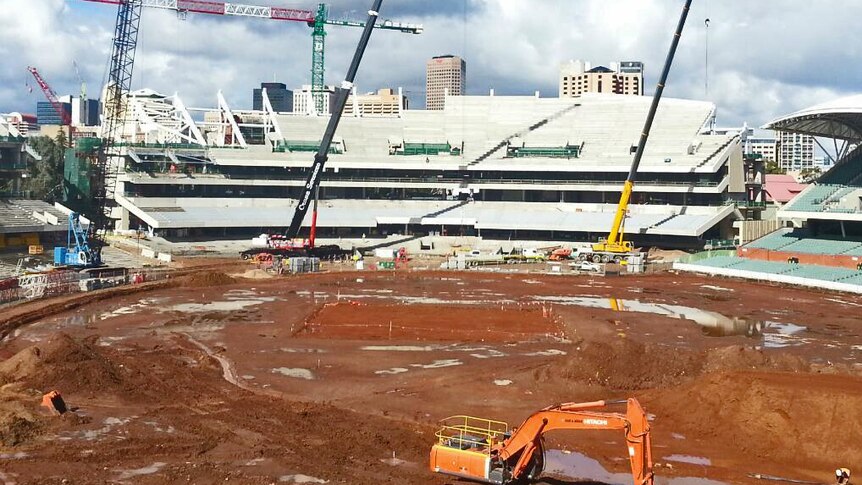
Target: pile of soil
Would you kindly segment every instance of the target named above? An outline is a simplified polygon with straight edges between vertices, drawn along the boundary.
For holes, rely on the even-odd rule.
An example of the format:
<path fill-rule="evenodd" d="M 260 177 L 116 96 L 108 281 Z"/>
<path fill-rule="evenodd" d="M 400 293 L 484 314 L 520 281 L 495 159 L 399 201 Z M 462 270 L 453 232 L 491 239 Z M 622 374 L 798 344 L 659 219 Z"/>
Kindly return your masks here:
<path fill-rule="evenodd" d="M 236 279 L 222 272 L 214 271 L 206 271 L 192 274 L 183 278 L 182 281 L 182 286 L 187 287 L 200 288 L 222 286 L 234 284 L 238 281 Z"/>
<path fill-rule="evenodd" d="M 675 385 L 699 374 L 702 370 L 702 360 L 698 353 L 659 345 L 638 343 L 626 338 L 610 342 L 584 341 L 555 369 L 561 378 L 618 390 L 635 390 Z"/>
<path fill-rule="evenodd" d="M 858 419 L 862 403 L 862 379 L 848 376 L 818 376 L 813 386 L 811 374 L 736 372 L 709 375 L 673 390 L 659 390 L 646 393 L 645 407 L 657 415 L 656 426 L 666 427 L 685 435 L 696 436 L 711 442 L 735 443 L 741 453 L 770 463 L 781 463 L 811 469 L 829 470 L 844 464 L 857 463 L 862 455 L 862 420 Z"/>
<path fill-rule="evenodd" d="M 760 349 L 738 345 L 700 351 L 677 348 L 665 345 L 635 342 L 625 337 L 611 342 L 585 341 L 576 346 L 577 350 L 573 352 L 558 365 L 551 369 L 538 372 L 534 377 L 538 380 L 546 380 L 554 375 L 569 381 L 601 386 L 609 389 L 626 391 L 668 387 L 686 383 L 706 373 L 735 370 L 766 370 L 796 372 L 810 372 L 810 366 L 804 359 L 784 353 L 767 352 Z"/>
<path fill-rule="evenodd" d="M 114 387 L 121 382 L 121 371 L 97 350 L 97 337 L 80 340 L 76 340 L 66 333 L 60 333 L 55 335 L 47 342 L 26 348 L 0 364 L 0 384 L 20 383 L 45 393 L 56 388 L 65 393 L 97 393 L 108 387 Z"/>

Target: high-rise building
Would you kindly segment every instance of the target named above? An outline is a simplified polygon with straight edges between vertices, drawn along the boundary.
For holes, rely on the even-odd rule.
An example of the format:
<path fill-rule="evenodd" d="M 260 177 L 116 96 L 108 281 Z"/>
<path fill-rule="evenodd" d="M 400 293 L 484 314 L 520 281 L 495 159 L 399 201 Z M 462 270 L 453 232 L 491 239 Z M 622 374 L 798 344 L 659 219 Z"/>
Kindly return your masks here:
<path fill-rule="evenodd" d="M 390 88 L 386 88 L 377 90 L 377 93 L 370 93 L 363 95 L 349 96 L 344 111 L 345 116 L 391 115 L 397 115 L 408 107 L 408 101 L 400 89 L 396 91 Z"/>
<path fill-rule="evenodd" d="M 261 83 L 260 88 L 253 89 L 253 110 L 263 110 L 262 94 L 262 90 L 266 89 L 267 95 L 274 111 L 286 113 L 293 112 L 293 92 L 287 88 L 285 84 L 275 82 Z"/>
<path fill-rule="evenodd" d="M 331 113 L 332 106 L 335 102 L 334 87 L 330 86 L 325 86 L 323 96 L 325 97 L 323 113 L 315 113 L 315 103 L 311 85 L 303 85 L 300 90 L 296 90 L 292 91 L 292 113 L 327 115 Z"/>
<path fill-rule="evenodd" d="M 54 109 L 53 105 L 47 101 L 38 101 L 36 107 L 36 112 L 38 124 L 42 126 L 47 125 L 61 125 L 63 120 L 59 114 Z M 70 102 L 60 102 L 61 105 L 66 113 L 71 117 L 72 111 L 72 106 Z"/>
<path fill-rule="evenodd" d="M 756 154 L 761 155 L 762 160 L 765 162 L 776 162 L 778 154 L 778 141 L 773 137 L 750 137 L 746 139 L 745 152 L 751 154 Z"/>
<path fill-rule="evenodd" d="M 600 66 L 592 67 L 588 61 L 573 60 L 561 64 L 559 78 L 559 97 L 575 97 L 587 92 L 622 94 L 627 95 L 643 95 L 643 78 L 644 66 L 642 62 L 633 61 L 617 62 L 609 63 L 610 67 Z"/>
<path fill-rule="evenodd" d="M 459 96 L 465 93 L 466 87 L 466 63 L 462 58 L 452 55 L 435 56 L 427 62 L 426 69 L 426 110 L 440 110 L 444 108 L 446 94 L 453 96 Z"/>
<path fill-rule="evenodd" d="M 813 136 L 786 132 L 780 132 L 778 156 L 779 167 L 786 170 L 801 170 L 807 168 L 813 168 L 814 164 L 814 140 Z"/>

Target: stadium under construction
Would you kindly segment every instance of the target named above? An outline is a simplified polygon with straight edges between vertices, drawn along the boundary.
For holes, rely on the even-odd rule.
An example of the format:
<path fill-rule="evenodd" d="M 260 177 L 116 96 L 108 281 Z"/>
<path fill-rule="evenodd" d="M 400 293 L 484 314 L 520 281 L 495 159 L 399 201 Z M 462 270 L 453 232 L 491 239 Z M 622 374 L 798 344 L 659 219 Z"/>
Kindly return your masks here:
<path fill-rule="evenodd" d="M 342 119 L 321 184 L 319 230 L 321 237 L 402 234 L 478 235 L 484 238 L 594 241 L 608 231 L 650 100 L 646 97 L 591 94 L 572 99 L 542 98 L 535 96 L 448 96 L 443 111 L 400 110 L 390 115 L 363 115 L 359 109 Z M 179 96 L 164 96 L 151 90 L 138 90 L 128 96 L 121 144 L 123 157 L 113 215 L 120 230 L 139 227 L 164 236 L 245 236 L 287 226 L 328 117 L 273 111 L 266 99 L 262 111 L 233 110 L 219 92 L 217 108 L 186 108 Z M 715 115 L 713 103 L 668 98 L 661 104 L 640 171 L 638 186 L 626 220 L 626 231 L 636 244 L 702 248 L 705 239 L 732 239 L 733 221 L 741 217 L 735 205 L 746 197 L 740 134 L 711 134 L 707 128 Z M 86 184 L 86 150 L 79 152 L 67 178 Z"/>

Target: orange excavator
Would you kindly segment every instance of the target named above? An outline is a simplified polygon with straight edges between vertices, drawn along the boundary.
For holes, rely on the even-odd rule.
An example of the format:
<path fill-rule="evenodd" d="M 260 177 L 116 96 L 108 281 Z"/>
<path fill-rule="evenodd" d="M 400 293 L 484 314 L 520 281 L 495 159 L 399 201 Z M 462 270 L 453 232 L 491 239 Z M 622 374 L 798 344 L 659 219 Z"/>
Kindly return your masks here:
<path fill-rule="evenodd" d="M 653 480 L 650 429 L 645 412 L 636 399 L 631 398 L 627 400 L 559 404 L 542 409 L 529 417 L 519 426 L 510 431 L 507 424 L 503 422 L 465 416 L 454 416 L 443 420 L 442 427 L 436 434 L 438 441 L 432 448 L 430 456 L 430 468 L 434 472 L 486 483 L 501 485 L 537 479 L 544 467 L 543 437 L 545 433 L 558 430 L 624 430 L 632 472 L 634 485 L 653 485 Z M 599 410 L 609 405 L 627 404 L 625 414 Z"/>

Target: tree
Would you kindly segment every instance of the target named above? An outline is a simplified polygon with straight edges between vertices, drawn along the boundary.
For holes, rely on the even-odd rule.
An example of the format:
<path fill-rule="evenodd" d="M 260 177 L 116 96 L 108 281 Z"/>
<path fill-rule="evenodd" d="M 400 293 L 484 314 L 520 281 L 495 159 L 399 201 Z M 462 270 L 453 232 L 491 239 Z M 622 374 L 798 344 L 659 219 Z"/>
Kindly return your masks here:
<path fill-rule="evenodd" d="M 821 167 L 813 167 L 801 170 L 800 175 L 800 182 L 805 183 L 811 183 L 815 181 L 819 178 L 822 173 Z"/>
<path fill-rule="evenodd" d="M 769 159 L 766 163 L 766 174 L 785 174 L 786 172 L 784 169 L 780 168 L 777 162 Z"/>
<path fill-rule="evenodd" d="M 31 157 L 28 162 L 30 175 L 26 183 L 26 190 L 30 191 L 33 198 L 54 202 L 62 199 L 62 191 L 64 158 L 67 141 L 65 133 L 61 129 L 54 139 L 44 136 L 30 138 L 29 144 L 41 157 L 41 161 Z"/>

